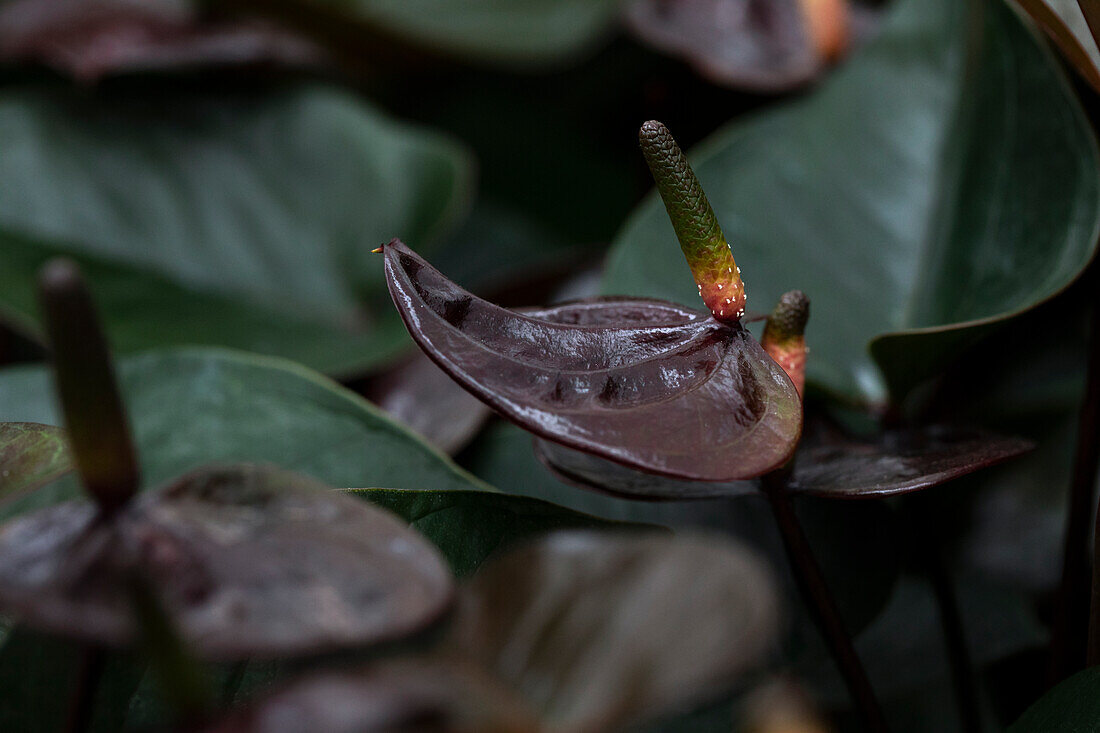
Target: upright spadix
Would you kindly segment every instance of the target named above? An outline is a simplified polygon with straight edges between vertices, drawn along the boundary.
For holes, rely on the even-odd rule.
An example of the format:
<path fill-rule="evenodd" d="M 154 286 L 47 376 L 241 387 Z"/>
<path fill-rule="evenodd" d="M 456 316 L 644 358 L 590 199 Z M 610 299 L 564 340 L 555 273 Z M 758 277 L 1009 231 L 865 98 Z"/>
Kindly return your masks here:
<path fill-rule="evenodd" d="M 640 144 L 704 303 L 718 321 L 737 322 L 744 316 L 746 296 L 739 269 L 713 210 L 686 157 L 665 125 L 657 121 L 649 121 L 643 124 L 639 132 Z"/>

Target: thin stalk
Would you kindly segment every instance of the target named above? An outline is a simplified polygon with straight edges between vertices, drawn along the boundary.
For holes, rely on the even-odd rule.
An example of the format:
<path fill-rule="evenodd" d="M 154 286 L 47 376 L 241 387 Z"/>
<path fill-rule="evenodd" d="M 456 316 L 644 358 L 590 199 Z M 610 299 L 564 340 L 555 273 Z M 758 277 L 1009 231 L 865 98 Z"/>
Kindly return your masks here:
<path fill-rule="evenodd" d="M 1090 555 L 1089 539 L 1100 452 L 1100 315 L 1094 305 L 1090 318 L 1088 341 L 1089 354 L 1086 369 L 1086 388 L 1079 419 L 1076 451 L 1068 504 L 1068 514 L 1063 550 L 1063 570 L 1053 623 L 1048 682 L 1051 687 L 1084 667 L 1090 631 L 1089 611 Z M 1094 604 L 1092 628 L 1100 624 L 1095 617 L 1100 610 Z M 1099 280 L 1093 273 L 1093 284 Z"/>
<path fill-rule="evenodd" d="M 874 733 L 886 733 L 888 727 L 884 715 L 833 598 L 795 512 L 786 488 L 786 480 L 775 473 L 764 478 L 764 487 L 786 550 L 791 567 L 800 590 L 817 624 L 844 679 L 856 708 L 867 731 Z"/>
<path fill-rule="evenodd" d="M 68 733 L 85 733 L 90 730 L 95 706 L 95 701 L 105 662 L 105 656 L 101 648 L 88 646 L 83 649 L 76 677 L 70 695 L 64 730 Z"/>

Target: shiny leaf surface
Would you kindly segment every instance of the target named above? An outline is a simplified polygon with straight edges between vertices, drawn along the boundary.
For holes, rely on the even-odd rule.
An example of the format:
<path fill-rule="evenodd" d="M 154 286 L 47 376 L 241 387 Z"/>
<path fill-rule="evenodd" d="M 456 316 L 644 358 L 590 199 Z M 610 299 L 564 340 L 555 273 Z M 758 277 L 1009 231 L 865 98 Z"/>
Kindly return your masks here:
<path fill-rule="evenodd" d="M 58 427 L 33 423 L 0 423 L 0 501 L 5 501 L 15 496 L 48 483 L 71 471 L 73 467 L 66 445 L 64 431 Z"/>
<path fill-rule="evenodd" d="M 883 402 L 889 390 L 898 399 L 941 367 L 982 332 L 1056 294 L 1077 276 L 1094 252 L 1100 220 L 1100 164 L 1092 131 L 1056 63 L 1010 8 L 989 0 L 901 0 L 891 5 L 880 32 L 810 96 L 722 129 L 692 153 L 692 162 L 738 259 L 752 308 L 765 307 L 790 288 L 802 289 L 815 305 L 809 332 L 808 385 L 858 402 Z M 603 290 L 608 293 L 646 295 L 693 305 L 698 295 L 680 260 L 672 230 L 655 195 L 633 214 L 615 242 Z"/>
<path fill-rule="evenodd" d="M 139 572 L 159 595 L 167 613 L 195 654 L 218 660 L 308 654 L 400 638 L 420 630 L 438 618 L 450 604 L 453 588 L 450 572 L 433 547 L 394 516 L 340 494 L 308 478 L 273 468 L 246 466 L 201 469 L 122 508 L 110 520 L 101 520 L 93 503 L 70 502 L 22 516 L 0 528 L 0 608 L 36 628 L 100 644 L 129 646 L 137 637 L 129 600 L 130 573 Z"/>
<path fill-rule="evenodd" d="M 494 306 L 457 287 L 396 239 L 384 248 L 387 277 L 394 302 L 419 346 L 457 381 L 504 416 L 542 437 L 655 473 L 700 479 L 718 480 L 757 476 L 782 464 L 793 452 L 801 426 L 801 401 L 787 377 L 742 326 L 721 324 L 702 314 L 665 303 L 645 300 L 600 300 L 518 313 Z"/>
<path fill-rule="evenodd" d="M 465 204 L 472 166 L 464 149 L 433 133 L 403 125 L 333 88 L 298 85 L 278 91 L 188 91 L 75 93 L 70 90 L 14 87 L 0 95 L 0 178 L 8 182 L 0 209 L 0 314 L 32 338 L 40 333 L 31 290 L 33 274 L 49 256 L 67 253 L 82 264 L 101 310 L 112 346 L 122 352 L 180 343 L 230 346 L 291 358 L 329 373 L 350 374 L 393 356 L 407 341 L 387 309 L 372 310 L 384 300 L 382 280 L 368 250 L 398 233 L 425 244 L 452 223 Z"/>
<path fill-rule="evenodd" d="M 711 536 L 619 535 L 576 532 L 555 533 L 488 564 L 464 588 L 449 639 L 449 648 L 480 662 L 518 690 L 553 729 L 580 731 L 615 730 L 737 684 L 743 675 L 754 670 L 771 649 L 778 630 L 778 605 L 772 579 L 760 561 L 742 548 Z"/>
<path fill-rule="evenodd" d="M 489 488 L 358 396 L 313 372 L 289 362 L 219 350 L 193 349 L 149 354 L 120 360 L 118 370 L 123 396 L 132 424 L 146 486 L 162 484 L 188 471 L 213 462 L 246 462 L 269 463 L 315 477 L 330 486 L 345 487 L 366 483 L 399 488 L 482 489 Z M 0 371 L 0 413 L 16 419 L 47 423 L 57 422 L 49 371 L 41 367 L 18 367 Z M 80 495 L 75 480 L 67 478 L 45 487 L 6 508 L 6 515 Z"/>

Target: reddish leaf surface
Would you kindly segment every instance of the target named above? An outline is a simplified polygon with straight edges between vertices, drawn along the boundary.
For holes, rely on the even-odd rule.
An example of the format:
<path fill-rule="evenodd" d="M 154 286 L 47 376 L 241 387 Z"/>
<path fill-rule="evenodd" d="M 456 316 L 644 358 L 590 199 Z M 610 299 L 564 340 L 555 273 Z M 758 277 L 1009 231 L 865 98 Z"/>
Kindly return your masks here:
<path fill-rule="evenodd" d="M 802 4 L 799 0 L 635 0 L 626 7 L 625 15 L 628 27 L 643 41 L 667 53 L 681 57 L 697 68 L 702 75 L 719 84 L 762 91 L 779 91 L 803 85 L 813 80 L 827 68 L 827 63 L 812 38 Z M 848 38 L 866 35 L 875 24 L 874 13 L 854 4 L 848 9 Z"/>
<path fill-rule="evenodd" d="M 93 80 L 110 73 L 199 65 L 279 63 L 292 65 L 317 64 L 324 60 L 323 51 L 290 33 L 259 21 L 201 22 L 188 3 L 171 0 L 15 0 L 0 7 L 0 60 L 41 62 L 85 80 Z"/>
<path fill-rule="evenodd" d="M 68 502 L 18 518 L 0 528 L 0 609 L 32 627 L 100 644 L 129 645 L 136 636 L 127 593 L 135 571 L 158 593 L 165 610 L 196 655 L 214 660 L 306 654 L 400 638 L 423 628 L 444 613 L 454 593 L 450 571 L 433 547 L 396 517 L 298 475 L 264 467 L 240 466 L 196 471 L 160 491 L 143 494 L 106 519 L 90 502 Z"/>
<path fill-rule="evenodd" d="M 455 384 L 455 382 L 422 352 L 415 352 L 410 358 L 368 381 L 362 390 L 362 394 L 392 416 L 417 432 L 442 451 L 454 455 L 469 443 L 492 414 L 483 403 Z"/>
<path fill-rule="evenodd" d="M 396 239 L 384 248 L 389 291 L 411 334 L 425 352 L 460 384 L 507 418 L 539 436 L 643 471 L 678 478 L 719 481 L 759 476 L 783 464 L 795 450 L 801 428 L 801 402 L 788 377 L 741 325 L 719 323 L 708 315 L 663 302 L 643 299 L 602 299 L 519 313 L 495 306 L 459 288 Z"/>
<path fill-rule="evenodd" d="M 932 427 L 920 430 L 888 431 L 873 440 L 854 439 L 816 429 L 808 432 L 796 454 L 794 469 L 788 484 L 789 492 L 829 498 L 860 499 L 904 494 L 932 487 L 1022 454 L 1035 446 L 1029 441 L 980 431 L 943 427 Z M 563 480 L 581 487 L 638 499 L 659 500 L 701 499 L 745 494 L 758 489 L 754 481 L 710 482 L 676 480 L 648 475 L 587 454 L 536 438 L 534 449 L 539 460 Z"/>

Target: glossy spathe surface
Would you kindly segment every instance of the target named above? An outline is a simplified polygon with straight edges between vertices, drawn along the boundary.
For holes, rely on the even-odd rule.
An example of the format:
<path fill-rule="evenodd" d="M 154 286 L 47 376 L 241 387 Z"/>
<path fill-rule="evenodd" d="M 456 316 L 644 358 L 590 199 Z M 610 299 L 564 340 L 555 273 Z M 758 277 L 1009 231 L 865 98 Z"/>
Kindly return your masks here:
<path fill-rule="evenodd" d="M 1092 131 L 1056 61 L 1004 2 L 988 0 L 900 0 L 890 5 L 880 32 L 840 67 L 813 94 L 726 127 L 688 154 L 736 254 L 750 292 L 750 307 L 767 307 L 792 286 L 802 289 L 815 305 L 807 377 L 810 386 L 857 402 L 883 402 L 891 390 L 896 398 L 941 368 L 990 323 L 998 323 L 1057 293 L 1075 278 L 1094 253 L 1100 221 L 1100 167 Z M 664 209 L 654 195 L 625 223 L 609 259 L 603 291 L 661 297 L 687 304 L 696 303 L 696 287 L 684 270 Z M 874 359 L 866 349 L 876 339 Z"/>
<path fill-rule="evenodd" d="M 741 326 L 721 324 L 702 314 L 657 301 L 610 299 L 518 313 L 489 304 L 456 286 L 396 239 L 384 248 L 387 275 L 393 300 L 417 343 L 453 378 L 504 416 L 542 437 L 653 473 L 706 480 L 728 480 L 759 475 L 780 466 L 793 452 L 801 426 L 801 403 L 788 378 Z"/>
<path fill-rule="evenodd" d="M 244 465 L 199 470 L 156 492 L 142 495 L 106 520 L 99 518 L 93 503 L 72 501 L 19 517 L 0 528 L 0 608 L 32 627 L 109 646 L 133 643 L 136 631 L 128 601 L 129 573 L 138 572 L 160 597 L 166 611 L 196 655 L 218 659 L 299 655 L 399 638 L 416 631 L 438 618 L 449 605 L 453 588 L 449 569 L 431 545 L 392 515 L 338 493 L 306 477 L 271 468 Z"/>

